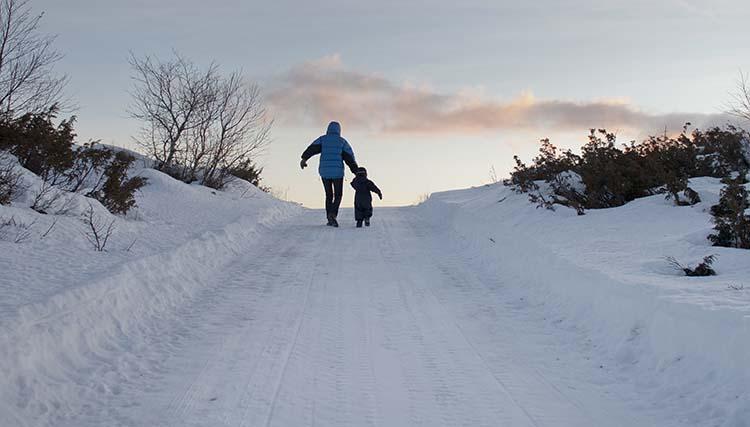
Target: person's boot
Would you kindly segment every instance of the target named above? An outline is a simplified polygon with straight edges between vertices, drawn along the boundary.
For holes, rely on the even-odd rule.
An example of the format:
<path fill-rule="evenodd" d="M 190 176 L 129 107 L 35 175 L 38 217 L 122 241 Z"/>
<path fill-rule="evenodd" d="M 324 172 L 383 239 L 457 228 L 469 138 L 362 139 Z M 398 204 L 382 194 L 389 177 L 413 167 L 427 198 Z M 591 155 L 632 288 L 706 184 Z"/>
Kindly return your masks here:
<path fill-rule="evenodd" d="M 369 227 L 370 225 L 370 219 L 368 218 L 364 220 L 365 224 L 365 226 Z"/>
<path fill-rule="evenodd" d="M 333 226 L 333 221 L 334 221 L 332 216 L 328 215 L 327 217 L 328 221 L 327 222 L 327 226 Z"/>
<path fill-rule="evenodd" d="M 362 220 L 357 220 L 356 222 L 356 226 L 357 228 L 361 228 L 362 226 Z"/>
<path fill-rule="evenodd" d="M 336 227 L 336 228 L 340 226 L 339 225 L 335 217 L 331 217 L 331 226 Z"/>

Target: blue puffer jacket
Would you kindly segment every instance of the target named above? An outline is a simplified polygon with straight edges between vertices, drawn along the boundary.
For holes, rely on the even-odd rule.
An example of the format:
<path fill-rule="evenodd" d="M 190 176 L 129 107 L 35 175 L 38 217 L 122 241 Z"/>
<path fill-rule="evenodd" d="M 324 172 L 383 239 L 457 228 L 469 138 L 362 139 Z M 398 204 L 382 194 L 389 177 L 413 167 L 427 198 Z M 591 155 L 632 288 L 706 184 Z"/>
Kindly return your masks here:
<path fill-rule="evenodd" d="M 333 121 L 328 126 L 326 134 L 318 138 L 303 152 L 302 157 L 305 161 L 317 154 L 321 155 L 319 167 L 319 173 L 322 178 L 329 179 L 344 178 L 344 162 L 346 162 L 352 172 L 356 174 L 357 165 L 352 148 L 346 140 L 341 137 L 341 125 L 337 122 Z"/>

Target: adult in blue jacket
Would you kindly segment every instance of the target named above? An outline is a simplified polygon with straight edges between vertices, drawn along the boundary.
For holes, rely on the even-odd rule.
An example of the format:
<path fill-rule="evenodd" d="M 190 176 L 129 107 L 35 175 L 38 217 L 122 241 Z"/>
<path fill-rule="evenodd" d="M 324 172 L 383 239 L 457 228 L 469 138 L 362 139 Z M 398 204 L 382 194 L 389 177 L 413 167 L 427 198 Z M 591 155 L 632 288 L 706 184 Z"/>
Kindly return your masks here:
<path fill-rule="evenodd" d="M 351 171 L 356 174 L 357 166 L 353 150 L 347 141 L 341 137 L 341 125 L 333 120 L 328 126 L 326 134 L 313 141 L 302 154 L 300 165 L 303 170 L 307 165 L 307 160 L 316 154 L 320 154 L 319 172 L 324 186 L 326 201 L 326 212 L 329 226 L 339 227 L 336 219 L 342 198 L 344 171 L 345 162 Z"/>

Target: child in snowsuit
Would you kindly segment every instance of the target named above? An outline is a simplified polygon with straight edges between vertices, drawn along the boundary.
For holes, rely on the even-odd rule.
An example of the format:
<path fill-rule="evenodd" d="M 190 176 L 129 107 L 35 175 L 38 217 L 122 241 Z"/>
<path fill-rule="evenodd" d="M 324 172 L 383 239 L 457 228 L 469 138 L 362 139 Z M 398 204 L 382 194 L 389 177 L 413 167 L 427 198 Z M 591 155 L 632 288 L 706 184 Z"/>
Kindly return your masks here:
<path fill-rule="evenodd" d="M 354 204 L 356 227 L 361 228 L 363 221 L 366 226 L 370 227 L 370 220 L 373 212 L 371 192 L 377 194 L 382 201 L 382 192 L 372 181 L 367 178 L 367 170 L 363 167 L 357 167 L 356 177 L 352 180 L 351 185 L 355 190 L 355 199 Z"/>

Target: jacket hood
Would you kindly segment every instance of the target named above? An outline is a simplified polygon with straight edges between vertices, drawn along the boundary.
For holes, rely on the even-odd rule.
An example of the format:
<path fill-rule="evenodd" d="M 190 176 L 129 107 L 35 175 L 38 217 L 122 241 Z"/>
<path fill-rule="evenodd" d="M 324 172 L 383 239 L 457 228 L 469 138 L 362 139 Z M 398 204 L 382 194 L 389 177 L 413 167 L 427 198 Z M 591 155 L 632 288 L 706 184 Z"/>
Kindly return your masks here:
<path fill-rule="evenodd" d="M 335 121 L 333 121 L 329 123 L 327 130 L 327 134 L 331 135 L 329 134 L 341 135 L 341 127 L 339 123 Z"/>

